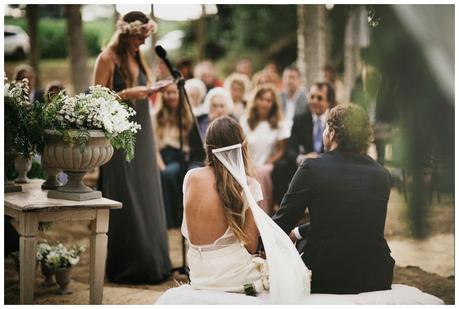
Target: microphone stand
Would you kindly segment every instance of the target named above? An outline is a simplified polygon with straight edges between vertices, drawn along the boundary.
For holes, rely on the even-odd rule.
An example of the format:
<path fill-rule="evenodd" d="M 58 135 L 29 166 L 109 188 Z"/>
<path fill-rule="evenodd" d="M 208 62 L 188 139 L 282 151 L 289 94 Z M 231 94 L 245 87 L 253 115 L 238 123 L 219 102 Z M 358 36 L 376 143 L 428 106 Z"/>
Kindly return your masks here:
<path fill-rule="evenodd" d="M 183 148 L 183 133 L 182 112 L 184 108 L 188 108 L 192 115 L 194 124 L 198 132 L 201 141 L 201 145 L 204 145 L 204 140 L 201 132 L 199 128 L 199 124 L 196 117 L 193 113 L 191 104 L 187 93 L 185 87 L 185 80 L 182 74 L 176 69 L 172 69 L 171 73 L 175 80 L 179 91 L 179 99 L 178 114 L 179 122 L 178 120 L 179 132 L 179 150 L 182 155 L 180 158 L 180 167 L 181 175 L 185 175 L 185 158 Z M 182 234 L 181 238 L 182 260 L 182 265 L 179 267 L 172 268 L 172 271 L 177 271 L 181 274 L 185 275 L 189 278 L 189 270 L 186 264 L 186 249 L 185 238 Z"/>

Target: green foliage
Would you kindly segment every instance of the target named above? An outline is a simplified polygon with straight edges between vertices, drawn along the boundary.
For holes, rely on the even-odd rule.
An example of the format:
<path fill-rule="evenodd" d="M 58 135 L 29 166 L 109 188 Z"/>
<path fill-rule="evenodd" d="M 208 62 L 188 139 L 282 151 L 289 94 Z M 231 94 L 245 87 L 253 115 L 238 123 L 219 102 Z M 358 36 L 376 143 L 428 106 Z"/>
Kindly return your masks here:
<path fill-rule="evenodd" d="M 64 19 L 40 18 L 38 24 L 38 42 L 40 53 L 40 57 L 43 59 L 66 58 L 68 54 L 68 41 L 66 20 Z M 109 41 L 114 30 L 114 25 L 112 19 L 108 19 L 102 20 L 83 22 L 83 30 L 88 53 L 88 57 L 97 56 L 100 52 L 102 47 Z M 5 18 L 5 24 L 10 25 L 17 25 L 27 32 L 27 21 L 23 18 L 13 19 L 15 18 Z"/>
<path fill-rule="evenodd" d="M 27 82 L 13 82 L 5 84 L 4 106 L 5 116 L 5 145 L 9 152 L 22 154 L 26 158 L 30 158 L 36 153 L 42 151 L 44 143 L 40 118 L 43 108 L 43 104 L 37 101 L 33 103 L 29 103 L 29 91 Z"/>
<path fill-rule="evenodd" d="M 86 44 L 88 52 L 88 56 L 93 57 L 97 56 L 101 51 L 103 47 L 107 45 L 110 40 L 115 28 L 114 22 L 110 19 L 103 20 L 99 20 L 87 22 L 83 22 L 83 28 L 85 39 Z"/>
<path fill-rule="evenodd" d="M 370 16 L 373 21 L 371 32 L 372 44 L 363 54 L 364 60 L 378 69 L 381 73 L 381 83 L 379 84 L 376 109 L 376 121 L 389 123 L 394 127 L 399 127 L 402 131 L 400 144 L 404 147 L 403 151 L 400 155 L 400 161 L 407 180 L 408 212 L 411 228 L 415 236 L 424 236 L 426 231 L 426 209 L 430 202 L 427 195 L 434 185 L 429 183 L 429 169 L 435 170 L 429 161 L 433 157 L 443 168 L 437 175 L 433 173 L 434 181 L 439 181 L 438 177 L 443 178 L 453 192 L 454 182 L 454 102 L 450 102 L 440 88 L 432 73 L 424 55 L 413 34 L 407 31 L 399 17 L 391 6 L 381 5 L 372 7 Z"/>
<path fill-rule="evenodd" d="M 218 5 L 218 14 L 205 18 L 206 29 L 205 38 L 205 57 L 215 60 L 221 60 L 231 64 L 223 67 L 232 71 L 235 59 L 248 56 L 253 60 L 255 69 L 261 68 L 269 60 L 275 60 L 281 67 L 293 63 L 296 59 L 296 44 L 297 16 L 296 5 Z M 183 47 L 191 51 L 196 49 L 196 20 L 190 26 L 185 28 L 186 34 Z M 271 48 L 287 36 L 294 38 L 278 51 Z"/>

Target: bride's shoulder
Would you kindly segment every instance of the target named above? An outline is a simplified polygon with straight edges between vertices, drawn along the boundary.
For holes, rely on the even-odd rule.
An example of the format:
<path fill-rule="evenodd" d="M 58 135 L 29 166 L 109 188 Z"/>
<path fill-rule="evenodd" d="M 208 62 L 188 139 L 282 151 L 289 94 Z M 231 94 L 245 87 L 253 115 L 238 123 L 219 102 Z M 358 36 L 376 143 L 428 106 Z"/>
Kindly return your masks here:
<path fill-rule="evenodd" d="M 206 166 L 207 167 L 202 167 L 196 168 L 189 170 L 185 176 L 184 181 L 184 183 L 194 183 L 212 180 L 214 176 L 213 172 L 211 168 Z"/>

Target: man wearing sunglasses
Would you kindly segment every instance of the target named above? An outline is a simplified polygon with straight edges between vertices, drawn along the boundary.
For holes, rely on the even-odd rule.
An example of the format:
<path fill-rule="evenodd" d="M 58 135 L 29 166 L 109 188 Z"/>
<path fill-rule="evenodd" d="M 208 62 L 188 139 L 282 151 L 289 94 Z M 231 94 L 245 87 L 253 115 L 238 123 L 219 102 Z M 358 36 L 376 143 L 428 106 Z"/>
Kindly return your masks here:
<path fill-rule="evenodd" d="M 288 185 L 298 167 L 304 159 L 317 157 L 323 150 L 322 134 L 325 127 L 328 110 L 336 105 L 334 88 L 326 82 L 317 82 L 310 88 L 308 104 L 308 111 L 297 115 L 294 118 L 290 136 L 284 155 L 276 164 L 271 175 L 273 182 L 273 200 L 274 204 L 279 204 L 288 187 Z"/>

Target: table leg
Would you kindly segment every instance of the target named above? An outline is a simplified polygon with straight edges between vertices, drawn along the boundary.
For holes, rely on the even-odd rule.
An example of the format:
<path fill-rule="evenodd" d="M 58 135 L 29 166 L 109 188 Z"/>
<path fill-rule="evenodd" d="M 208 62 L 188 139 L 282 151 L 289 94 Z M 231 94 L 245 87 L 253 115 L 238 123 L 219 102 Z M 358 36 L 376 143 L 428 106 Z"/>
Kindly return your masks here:
<path fill-rule="evenodd" d="M 106 234 L 108 230 L 109 216 L 109 209 L 97 210 L 96 218 L 91 221 L 90 257 L 90 304 L 102 304 L 104 279 L 105 273 L 105 265 L 106 259 L 108 238 Z"/>
<path fill-rule="evenodd" d="M 35 214 L 31 212 L 21 213 L 19 220 L 19 227 L 18 232 L 20 236 L 19 252 L 20 268 L 20 274 L 19 278 L 20 284 L 20 304 L 33 304 L 35 279 L 36 261 L 36 255 L 37 241 L 36 237 L 38 230 L 38 222 Z"/>

